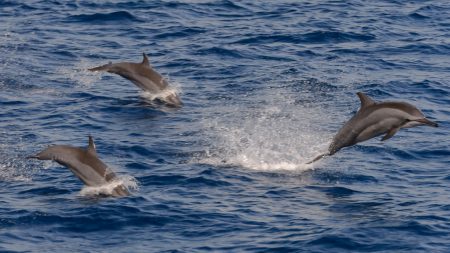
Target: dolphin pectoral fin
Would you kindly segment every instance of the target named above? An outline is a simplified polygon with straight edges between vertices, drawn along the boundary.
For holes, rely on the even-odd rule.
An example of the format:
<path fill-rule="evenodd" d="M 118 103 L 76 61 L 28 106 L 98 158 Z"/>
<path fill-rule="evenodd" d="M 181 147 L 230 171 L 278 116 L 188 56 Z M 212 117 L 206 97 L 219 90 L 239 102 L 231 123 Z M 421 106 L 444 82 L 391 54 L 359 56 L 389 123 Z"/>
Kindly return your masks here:
<path fill-rule="evenodd" d="M 326 156 L 330 155 L 329 153 L 325 153 L 323 154 L 322 154 L 318 156 L 312 160 L 306 163 L 307 164 L 311 164 L 321 159 Z"/>
<path fill-rule="evenodd" d="M 386 134 L 381 140 L 382 141 L 384 141 L 390 138 L 395 135 L 395 133 L 400 129 L 398 128 L 393 128 L 389 130 Z"/>

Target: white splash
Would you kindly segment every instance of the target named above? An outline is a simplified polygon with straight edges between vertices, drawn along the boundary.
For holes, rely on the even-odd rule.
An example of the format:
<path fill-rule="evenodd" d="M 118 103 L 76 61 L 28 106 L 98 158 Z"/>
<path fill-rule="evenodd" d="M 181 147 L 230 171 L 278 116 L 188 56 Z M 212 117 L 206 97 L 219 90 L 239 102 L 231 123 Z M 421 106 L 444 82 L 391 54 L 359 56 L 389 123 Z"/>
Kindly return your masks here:
<path fill-rule="evenodd" d="M 30 165 L 24 160 L 19 158 L 3 157 L 0 166 L 0 181 L 16 181 L 27 182 L 32 181 L 32 175 L 35 171 L 35 169 L 30 167 Z"/>
<path fill-rule="evenodd" d="M 16 137 L 8 132 L 4 131 L 0 133 L 0 139 L 3 141 L 0 144 L 0 181 L 16 181 L 27 182 L 32 181 L 32 175 L 39 169 L 28 162 L 30 161 L 22 157 L 27 153 L 28 144 L 23 141 L 21 137 Z"/>
<path fill-rule="evenodd" d="M 7 181 L 11 182 L 12 181 L 29 182 L 32 180 L 30 175 L 26 175 L 25 173 L 22 173 L 22 169 L 17 167 L 13 167 L 7 166 L 0 164 L 0 180 L 3 181 Z"/>
<path fill-rule="evenodd" d="M 315 164 L 305 164 L 319 154 L 324 153 L 331 139 L 331 134 L 320 127 L 327 114 L 319 107 L 311 107 L 293 104 L 286 100 L 280 105 L 270 105 L 265 108 L 259 109 L 244 108 L 240 105 L 229 111 L 221 113 L 221 117 L 205 120 L 206 132 L 210 137 L 212 146 L 203 157 L 193 159 L 200 163 L 211 164 L 216 166 L 233 165 L 256 170 L 268 171 L 281 170 L 300 171 L 313 169 Z M 277 101 L 272 97 L 273 101 Z"/>
<path fill-rule="evenodd" d="M 112 195 L 113 192 L 116 187 L 121 185 L 125 186 L 128 190 L 134 192 L 134 191 L 138 191 L 139 187 L 138 182 L 134 177 L 130 176 L 124 176 L 119 176 L 114 180 L 107 184 L 99 186 L 84 186 L 78 195 L 82 196 L 86 196 L 107 195 Z"/>
<path fill-rule="evenodd" d="M 182 93 L 181 86 L 180 84 L 175 82 L 171 82 L 169 87 L 168 87 L 161 91 L 157 93 L 152 93 L 145 91 L 140 91 L 140 95 L 145 99 L 149 100 L 150 101 L 159 100 L 166 101 L 168 97 L 180 95 Z"/>
<path fill-rule="evenodd" d="M 21 46 L 25 45 L 27 42 L 24 36 L 20 34 L 13 32 L 13 27 L 10 23 L 3 27 L 4 31 L 5 32 L 0 34 L 0 52 L 2 56 L 1 63 L 2 68 L 16 67 L 20 61 L 29 60 L 22 58 L 25 56 L 17 57 L 17 52 Z"/>
<path fill-rule="evenodd" d="M 66 78 L 67 78 L 76 83 L 76 85 L 82 88 L 87 88 L 89 87 L 98 80 L 100 80 L 102 77 L 101 73 L 88 71 L 88 69 L 99 65 L 96 65 L 83 59 L 80 60 L 73 65 L 67 66 L 63 66 L 57 69 L 58 74 Z"/>

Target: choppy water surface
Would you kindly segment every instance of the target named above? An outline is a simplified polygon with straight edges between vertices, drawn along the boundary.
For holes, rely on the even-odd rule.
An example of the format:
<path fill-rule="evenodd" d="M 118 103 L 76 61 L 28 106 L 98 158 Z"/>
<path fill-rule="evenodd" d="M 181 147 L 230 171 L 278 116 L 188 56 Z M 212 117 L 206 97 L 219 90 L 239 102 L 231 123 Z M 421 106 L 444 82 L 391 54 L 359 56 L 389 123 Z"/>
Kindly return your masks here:
<path fill-rule="evenodd" d="M 450 19 L 450 4 L 446 1 L 323 1 L 316 3 L 297 1 L 114 1 L 0 1 L 0 182 L 1 186 L 0 231 L 0 250 L 15 252 L 244 252 L 450 252 L 450 158 L 448 131 L 450 116 Z M 304 163 L 325 150 L 335 132 L 359 107 L 356 91 L 363 91 L 378 100 L 401 100 L 416 104 L 429 118 L 438 122 L 441 128 L 420 127 L 401 131 L 389 141 L 382 142 L 377 138 L 342 151 L 311 166 Z M 89 133 L 94 136 L 100 158 L 134 188 L 133 196 L 119 199 L 92 197 L 99 190 L 87 188 L 67 169 L 53 162 L 28 161 L 24 158 L 54 143 L 86 146 Z M 111 74 L 90 73 L 85 69 L 112 61 L 141 61 L 143 51 L 147 53 L 154 68 L 167 77 L 182 96 L 184 108 L 175 109 L 156 104 L 129 81 Z"/>

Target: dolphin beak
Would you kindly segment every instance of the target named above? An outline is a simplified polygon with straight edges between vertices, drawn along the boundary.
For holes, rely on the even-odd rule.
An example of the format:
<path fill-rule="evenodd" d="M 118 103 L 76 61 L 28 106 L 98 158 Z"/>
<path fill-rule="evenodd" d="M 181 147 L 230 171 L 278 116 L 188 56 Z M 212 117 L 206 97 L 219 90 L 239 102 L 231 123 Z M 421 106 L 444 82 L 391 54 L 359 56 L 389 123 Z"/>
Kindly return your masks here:
<path fill-rule="evenodd" d="M 428 125 L 434 127 L 438 127 L 438 124 L 437 123 L 427 119 L 425 118 L 421 118 L 423 119 L 414 120 L 420 123 Z"/>
<path fill-rule="evenodd" d="M 109 64 L 105 65 L 104 65 L 92 68 L 86 69 L 89 71 L 95 72 L 98 71 L 107 71 L 109 66 Z"/>
<path fill-rule="evenodd" d="M 39 159 L 39 156 L 35 155 L 26 157 L 28 159 Z"/>

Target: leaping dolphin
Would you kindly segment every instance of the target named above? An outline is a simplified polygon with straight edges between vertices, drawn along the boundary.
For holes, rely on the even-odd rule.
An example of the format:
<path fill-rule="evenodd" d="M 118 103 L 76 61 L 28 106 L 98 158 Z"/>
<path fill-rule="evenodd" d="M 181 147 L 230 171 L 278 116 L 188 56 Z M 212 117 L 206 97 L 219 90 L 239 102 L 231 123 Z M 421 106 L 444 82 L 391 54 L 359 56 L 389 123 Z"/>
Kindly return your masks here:
<path fill-rule="evenodd" d="M 357 113 L 347 122 L 343 126 L 334 137 L 328 149 L 327 153 L 318 156 L 307 164 L 309 164 L 318 160 L 325 156 L 329 156 L 334 154 L 342 148 L 362 142 L 377 136 L 385 134 L 385 136 L 380 140 L 384 141 L 392 137 L 400 128 L 408 128 L 423 125 L 438 127 L 438 124 L 427 119 L 421 111 L 409 103 L 403 102 L 376 102 L 365 94 L 359 91 L 357 94 L 361 102 L 361 106 Z"/>
<path fill-rule="evenodd" d="M 60 164 L 69 168 L 82 182 L 88 186 L 101 186 L 113 181 L 116 177 L 115 173 L 105 164 L 98 158 L 93 138 L 89 135 L 89 144 L 86 150 L 84 149 L 67 145 L 55 145 L 47 148 L 36 155 L 27 158 L 35 158 L 41 160 L 53 160 Z M 119 185 L 113 190 L 111 195 L 117 197 L 130 195 L 130 193 L 124 185 Z"/>
<path fill-rule="evenodd" d="M 143 90 L 148 92 L 152 94 L 159 94 L 169 89 L 169 84 L 166 79 L 153 69 L 149 62 L 147 55 L 143 52 L 143 61 L 140 63 L 125 62 L 115 63 L 111 63 L 89 69 L 87 70 L 92 71 L 105 71 L 111 73 L 117 74 L 131 81 L 137 86 Z M 179 107 L 183 104 L 177 94 L 174 91 L 166 96 L 161 96 L 159 99 L 168 105 L 176 107 Z"/>

